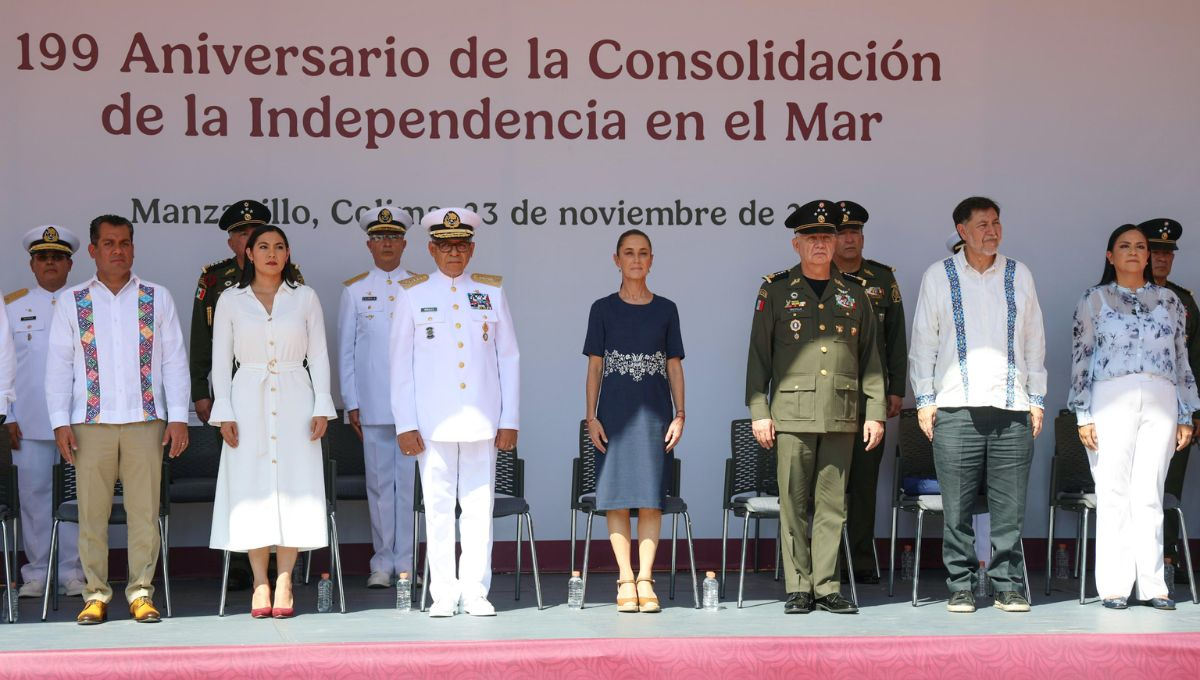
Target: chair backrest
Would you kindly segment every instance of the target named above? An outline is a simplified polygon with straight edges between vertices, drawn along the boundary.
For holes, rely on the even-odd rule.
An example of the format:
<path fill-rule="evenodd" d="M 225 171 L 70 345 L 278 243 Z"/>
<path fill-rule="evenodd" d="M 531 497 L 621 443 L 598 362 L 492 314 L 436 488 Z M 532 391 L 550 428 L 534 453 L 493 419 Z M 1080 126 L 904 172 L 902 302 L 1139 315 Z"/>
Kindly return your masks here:
<path fill-rule="evenodd" d="M 18 488 L 18 468 L 14 465 L 0 466 L 0 505 L 7 508 L 8 516 L 17 516 L 20 510 L 20 506 Z"/>
<path fill-rule="evenodd" d="M 171 479 L 218 478 L 223 441 L 218 428 L 210 426 L 190 426 L 188 429 L 189 445 L 180 456 L 170 460 Z"/>
<path fill-rule="evenodd" d="M 322 445 L 328 456 L 337 461 L 337 471 L 339 475 L 348 476 L 360 476 L 365 475 L 365 464 L 363 443 L 350 425 L 338 418 L 329 420 L 325 436 L 322 441 Z"/>
<path fill-rule="evenodd" d="M 69 502 L 76 501 L 78 497 L 76 475 L 76 466 L 63 462 L 59 462 L 54 465 L 52 473 L 53 482 L 52 487 L 52 508 L 57 518 L 60 505 Z M 170 493 L 171 459 L 164 454 L 161 464 L 159 517 L 167 517 L 170 513 Z M 123 497 L 123 483 L 118 479 L 115 485 L 113 497 Z"/>
<path fill-rule="evenodd" d="M 731 458 L 726 461 L 726 472 L 723 508 L 730 509 L 734 497 L 748 494 L 773 496 L 778 495 L 777 456 L 775 449 L 763 449 L 754 437 L 749 419 L 740 419 L 731 421 L 730 432 Z"/>
<path fill-rule="evenodd" d="M 1077 419 L 1073 411 L 1063 409 L 1055 419 L 1055 452 L 1051 467 L 1050 500 L 1055 500 L 1060 492 L 1075 493 L 1094 492 L 1095 486 L 1088 461 L 1086 449 L 1079 438 Z"/>
<path fill-rule="evenodd" d="M 1175 496 L 1176 499 L 1182 501 L 1182 494 L 1185 487 L 1186 470 L 1190 459 L 1190 452 L 1192 447 L 1190 445 L 1179 451 L 1175 451 L 1172 463 L 1178 460 L 1183 469 L 1183 473 L 1174 478 L 1168 477 L 1164 489 L 1165 493 Z"/>
<path fill-rule="evenodd" d="M 893 477 L 893 499 L 897 502 L 902 496 L 902 481 L 907 477 L 936 478 L 936 469 L 934 464 L 932 444 L 920 428 L 916 409 L 903 409 L 899 415 L 899 436 L 896 446 L 896 460 Z"/>
<path fill-rule="evenodd" d="M 518 450 L 515 448 L 509 451 L 497 451 L 494 491 L 498 494 L 520 498 L 524 498 L 524 461 L 519 458 Z M 423 495 L 423 490 L 419 473 L 415 475 L 413 509 L 417 512 L 424 512 Z"/>
<path fill-rule="evenodd" d="M 580 420 L 578 446 L 579 456 L 574 459 L 572 469 L 572 484 L 570 505 L 572 509 L 580 509 L 580 497 L 596 492 L 596 481 L 594 459 L 597 452 L 589 437 L 586 420 Z"/>

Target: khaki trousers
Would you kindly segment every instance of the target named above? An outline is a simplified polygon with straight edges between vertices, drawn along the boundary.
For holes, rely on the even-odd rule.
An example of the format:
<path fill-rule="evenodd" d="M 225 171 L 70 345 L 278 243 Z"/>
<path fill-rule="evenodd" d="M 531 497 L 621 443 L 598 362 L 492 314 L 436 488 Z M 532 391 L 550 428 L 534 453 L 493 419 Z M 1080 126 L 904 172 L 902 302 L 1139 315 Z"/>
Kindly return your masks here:
<path fill-rule="evenodd" d="M 160 548 L 158 521 L 165 421 L 157 420 L 149 422 L 122 424 L 77 424 L 72 426 L 79 448 L 76 454 L 76 479 L 79 508 L 79 552 L 86 582 L 83 597 L 85 601 L 100 600 L 107 603 L 112 600 L 112 589 L 108 582 L 108 530 L 115 484 L 119 476 L 123 486 L 128 532 L 128 579 L 125 594 L 129 603 L 142 596 L 152 598 L 154 590 L 152 583 Z"/>
<path fill-rule="evenodd" d="M 804 592 L 819 597 L 841 592 L 837 570 L 842 528 L 846 518 L 845 493 L 856 433 L 797 433 L 777 432 L 778 476 L 780 498 L 783 570 L 787 593 Z M 808 511 L 811 499 L 814 510 L 810 541 Z"/>

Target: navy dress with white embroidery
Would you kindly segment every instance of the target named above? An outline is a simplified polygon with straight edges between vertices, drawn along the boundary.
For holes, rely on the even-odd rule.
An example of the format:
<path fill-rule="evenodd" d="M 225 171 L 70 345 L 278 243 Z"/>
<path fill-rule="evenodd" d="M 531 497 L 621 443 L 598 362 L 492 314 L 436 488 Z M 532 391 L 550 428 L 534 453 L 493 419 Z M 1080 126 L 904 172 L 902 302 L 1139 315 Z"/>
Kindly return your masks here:
<path fill-rule="evenodd" d="M 664 491 L 665 434 L 673 417 L 672 400 L 666 366 L 668 359 L 684 357 L 677 306 L 673 302 L 657 294 L 645 305 L 628 304 L 615 293 L 598 300 L 592 304 L 583 354 L 603 358 L 603 374 L 596 416 L 604 428 L 608 440 L 605 454 L 597 453 L 595 459 L 597 480 L 596 503 L 598 509 L 663 508 Z"/>

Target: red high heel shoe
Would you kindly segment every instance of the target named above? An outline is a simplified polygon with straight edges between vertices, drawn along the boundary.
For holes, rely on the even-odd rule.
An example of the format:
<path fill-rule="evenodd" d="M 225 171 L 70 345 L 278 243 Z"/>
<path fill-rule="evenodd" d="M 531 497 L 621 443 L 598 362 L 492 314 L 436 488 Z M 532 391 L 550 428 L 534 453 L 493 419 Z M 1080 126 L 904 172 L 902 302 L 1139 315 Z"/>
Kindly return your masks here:
<path fill-rule="evenodd" d="M 272 613 L 272 607 L 254 608 L 252 605 L 251 614 L 252 618 L 259 619 L 263 619 L 271 617 Z M 268 600 L 271 594 L 268 591 Z"/>
<path fill-rule="evenodd" d="M 270 611 L 271 616 L 276 619 L 281 619 L 292 618 L 295 614 L 294 606 L 284 608 L 282 607 L 273 607 Z M 275 595 L 278 595 L 279 590 L 277 586 Z"/>

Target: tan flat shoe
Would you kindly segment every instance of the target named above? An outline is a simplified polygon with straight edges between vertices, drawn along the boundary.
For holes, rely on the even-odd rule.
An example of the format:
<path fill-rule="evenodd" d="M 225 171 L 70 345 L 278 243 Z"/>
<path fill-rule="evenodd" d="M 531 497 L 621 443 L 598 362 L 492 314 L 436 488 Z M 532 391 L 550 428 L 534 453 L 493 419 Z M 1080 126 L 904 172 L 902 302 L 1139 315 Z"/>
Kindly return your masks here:
<path fill-rule="evenodd" d="M 642 613 L 658 613 L 662 610 L 657 595 L 645 596 L 641 595 L 639 590 L 638 598 L 639 602 L 638 611 Z M 651 578 L 638 578 L 637 583 L 646 582 L 652 586 L 656 582 Z"/>
<path fill-rule="evenodd" d="M 639 613 L 639 599 L 636 595 L 636 585 L 634 580 L 625 580 L 617 579 L 618 590 L 617 603 L 617 611 L 620 613 Z M 631 598 L 624 598 L 619 595 L 620 589 L 622 585 L 635 585 L 635 596 Z"/>

